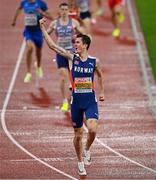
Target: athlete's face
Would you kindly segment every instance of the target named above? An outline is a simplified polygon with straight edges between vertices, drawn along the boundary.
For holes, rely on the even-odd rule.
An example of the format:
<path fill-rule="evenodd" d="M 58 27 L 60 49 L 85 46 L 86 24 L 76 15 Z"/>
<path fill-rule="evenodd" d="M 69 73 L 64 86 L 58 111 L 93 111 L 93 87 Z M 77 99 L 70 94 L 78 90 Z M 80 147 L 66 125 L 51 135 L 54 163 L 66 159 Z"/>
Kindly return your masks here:
<path fill-rule="evenodd" d="M 68 6 L 61 6 L 59 10 L 60 16 L 62 17 L 64 17 L 68 16 L 69 12 L 69 10 Z"/>
<path fill-rule="evenodd" d="M 76 53 L 80 54 L 82 52 L 86 49 L 86 44 L 83 44 L 82 39 L 80 38 L 76 38 L 74 44 L 75 49 Z"/>

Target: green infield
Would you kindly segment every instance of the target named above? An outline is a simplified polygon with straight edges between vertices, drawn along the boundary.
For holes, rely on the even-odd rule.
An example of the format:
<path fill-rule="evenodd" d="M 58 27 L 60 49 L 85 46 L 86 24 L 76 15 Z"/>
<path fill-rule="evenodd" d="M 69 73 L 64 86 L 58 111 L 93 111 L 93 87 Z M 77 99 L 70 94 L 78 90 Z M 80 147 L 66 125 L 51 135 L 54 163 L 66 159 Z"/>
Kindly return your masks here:
<path fill-rule="evenodd" d="M 151 65 L 153 70 L 153 74 L 156 81 L 156 0 L 135 0 L 138 13 L 140 20 L 141 25 L 144 35 L 150 59 Z"/>

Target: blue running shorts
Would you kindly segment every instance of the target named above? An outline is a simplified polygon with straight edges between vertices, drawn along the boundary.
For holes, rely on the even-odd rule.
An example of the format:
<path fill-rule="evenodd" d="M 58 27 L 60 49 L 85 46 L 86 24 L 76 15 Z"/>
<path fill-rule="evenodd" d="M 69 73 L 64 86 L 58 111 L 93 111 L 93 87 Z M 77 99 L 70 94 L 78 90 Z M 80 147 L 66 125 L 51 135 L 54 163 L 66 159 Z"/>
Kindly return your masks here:
<path fill-rule="evenodd" d="M 90 103 L 86 108 L 82 108 L 77 104 L 79 103 L 72 103 L 71 106 L 71 113 L 72 123 L 74 128 L 81 128 L 83 125 L 83 121 L 84 115 L 85 113 L 86 120 L 91 119 L 97 119 L 97 121 L 99 117 L 97 104 L 96 102 L 94 103 Z"/>
<path fill-rule="evenodd" d="M 69 69 L 69 64 L 68 59 L 64 57 L 59 54 L 56 54 L 57 67 L 60 68 L 65 68 Z"/>
<path fill-rule="evenodd" d="M 29 40 L 30 40 L 34 43 L 36 47 L 41 48 L 43 47 L 43 36 L 42 31 L 32 31 L 25 29 L 23 35 L 24 36 L 26 41 Z"/>

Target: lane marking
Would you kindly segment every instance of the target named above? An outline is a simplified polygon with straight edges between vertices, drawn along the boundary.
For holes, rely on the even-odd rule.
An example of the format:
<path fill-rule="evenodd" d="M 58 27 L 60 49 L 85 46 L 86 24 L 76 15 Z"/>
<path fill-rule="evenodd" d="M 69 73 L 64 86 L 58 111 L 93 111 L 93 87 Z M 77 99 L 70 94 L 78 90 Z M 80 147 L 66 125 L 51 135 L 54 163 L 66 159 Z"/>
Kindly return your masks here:
<path fill-rule="evenodd" d="M 152 94 L 151 93 L 150 85 L 147 77 L 147 74 L 144 62 L 144 59 L 142 51 L 141 44 L 140 42 L 137 42 L 137 48 L 139 55 L 141 66 L 143 70 L 143 72 L 146 88 L 148 95 L 149 100 L 150 102 L 149 107 L 154 107 L 155 105 Z M 110 147 L 108 146 L 104 143 L 98 138 L 95 138 L 95 141 L 99 143 L 102 146 L 122 158 L 136 165 L 145 169 L 154 173 L 156 173 L 156 170 L 153 169 L 143 165 L 127 157 L 116 151 Z M 133 14 L 131 5 L 130 0 L 128 0 L 128 7 L 131 21 L 134 35 L 137 38 L 135 39 L 139 38 L 138 36 L 138 32 L 136 27 L 134 15 Z M 84 124 L 84 128 L 87 133 L 88 131 L 85 125 Z M 153 109 L 154 112 L 152 113 L 156 114 L 156 113 Z"/>
<path fill-rule="evenodd" d="M 8 90 L 6 96 L 4 100 L 4 102 L 1 114 L 1 121 L 2 127 L 4 131 L 7 136 L 13 143 L 14 144 L 20 149 L 28 155 L 36 160 L 42 164 L 59 173 L 69 178 L 75 180 L 79 180 L 74 177 L 58 169 L 53 166 L 50 165 L 42 160 L 31 153 L 16 141 L 10 133 L 8 129 L 7 128 L 5 120 L 5 112 L 6 114 L 8 104 L 13 90 L 16 79 L 22 59 L 25 50 L 26 44 L 26 43 L 23 39 L 23 41 L 18 57 L 13 74 L 12 78 L 10 82 Z"/>
<path fill-rule="evenodd" d="M 39 158 L 47 162 L 59 162 L 68 161 L 66 160 L 70 161 L 68 160 L 74 160 L 77 158 L 75 157 L 71 157 L 61 158 L 63 157 L 52 158 L 48 157 L 50 158 Z M 37 160 L 34 159 L 14 159 L 8 161 L 14 162 L 33 162 Z M 9 160 L 1 160 L 3 161 L 7 161 Z"/>
<path fill-rule="evenodd" d="M 154 173 L 156 173 L 156 170 L 153 169 L 143 165 L 125 156 L 113 149 L 104 143 L 98 138 L 95 138 L 95 141 L 105 148 L 112 152 L 120 157 L 121 157 L 126 160 L 136 165 L 145 169 Z M 87 133 L 88 131 L 88 130 L 86 126 L 84 124 L 84 128 Z"/>
<path fill-rule="evenodd" d="M 136 44 L 136 45 L 139 58 L 139 60 L 143 76 L 144 82 L 148 97 L 149 101 L 149 108 L 150 108 L 155 119 L 156 119 L 156 112 L 155 108 L 156 108 L 154 101 L 155 98 L 154 97 L 152 94 L 151 86 L 150 82 L 148 78 L 148 74 L 145 61 L 144 55 L 141 43 L 138 40 Z M 128 0 L 127 2 L 129 15 L 132 27 L 133 34 L 136 39 L 140 38 L 139 37 L 139 34 L 137 29 L 136 20 L 135 18 L 133 9 L 131 4 L 131 0 Z"/>

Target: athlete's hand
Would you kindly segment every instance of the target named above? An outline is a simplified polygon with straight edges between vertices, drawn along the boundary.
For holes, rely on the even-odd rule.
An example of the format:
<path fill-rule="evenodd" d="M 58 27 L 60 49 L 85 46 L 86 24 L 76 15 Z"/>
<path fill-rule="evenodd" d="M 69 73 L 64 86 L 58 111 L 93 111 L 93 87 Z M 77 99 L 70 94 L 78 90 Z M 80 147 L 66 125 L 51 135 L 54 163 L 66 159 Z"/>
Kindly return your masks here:
<path fill-rule="evenodd" d="M 46 18 L 41 18 L 43 19 L 39 20 L 41 26 L 43 26 L 46 22 Z"/>
<path fill-rule="evenodd" d="M 99 101 L 104 101 L 105 99 L 105 97 L 103 93 L 99 95 Z"/>

